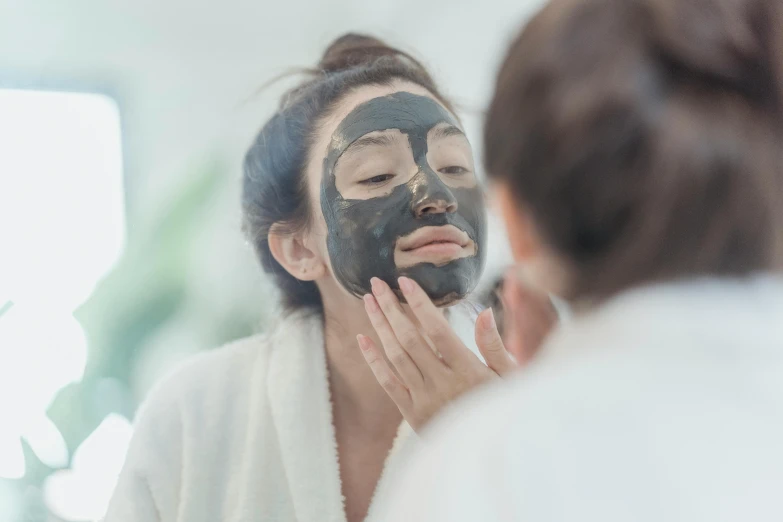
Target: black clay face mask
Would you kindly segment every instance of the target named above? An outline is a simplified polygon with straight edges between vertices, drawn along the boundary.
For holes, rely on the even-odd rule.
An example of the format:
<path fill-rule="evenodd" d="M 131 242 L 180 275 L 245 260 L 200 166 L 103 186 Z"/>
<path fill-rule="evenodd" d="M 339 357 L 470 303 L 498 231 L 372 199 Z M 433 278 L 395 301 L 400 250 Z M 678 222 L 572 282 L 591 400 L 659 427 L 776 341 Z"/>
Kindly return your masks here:
<path fill-rule="evenodd" d="M 484 265 L 486 227 L 484 199 L 472 173 L 472 183 L 465 185 L 443 181 L 445 176 L 434 170 L 428 162 L 428 140 L 435 128 L 446 128 L 459 132 L 457 122 L 443 107 L 430 98 L 405 92 L 399 92 L 370 100 L 356 107 L 339 125 L 333 134 L 324 164 L 320 200 L 328 231 L 327 246 L 336 279 L 355 296 L 371 293 L 370 279 L 375 276 L 385 281 L 400 296 L 397 277 L 406 276 L 418 282 L 436 304 L 447 305 L 463 298 L 475 288 Z M 405 141 L 406 153 L 415 164 L 415 174 L 382 195 L 365 199 L 346 199 L 337 188 L 336 168 L 342 155 L 356 142 L 369 134 L 392 130 Z M 463 246 L 460 254 L 449 260 L 417 262 L 400 267 L 394 259 L 425 251 L 445 237 L 445 241 L 456 241 Z M 419 250 L 401 252 L 401 245 L 416 246 L 429 240 L 433 242 Z M 460 249 L 452 243 L 448 248 Z"/>

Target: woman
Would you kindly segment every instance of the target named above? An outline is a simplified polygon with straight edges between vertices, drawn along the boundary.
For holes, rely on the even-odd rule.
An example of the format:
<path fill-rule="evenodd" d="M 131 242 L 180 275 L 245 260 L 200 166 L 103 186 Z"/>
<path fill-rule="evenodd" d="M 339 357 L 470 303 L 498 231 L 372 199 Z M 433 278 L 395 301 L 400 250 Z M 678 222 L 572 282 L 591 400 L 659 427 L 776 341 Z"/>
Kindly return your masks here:
<path fill-rule="evenodd" d="M 266 271 L 272 274 L 282 294 L 285 317 L 270 335 L 247 338 L 197 358 L 156 389 L 139 414 L 134 438 L 106 519 L 111 521 L 363 521 L 384 468 L 392 463 L 410 429 L 362 359 L 356 335 L 380 344 L 359 298 L 375 287 L 399 293 L 398 278 L 416 281 L 441 308 L 459 302 L 475 287 L 482 268 L 486 249 L 483 195 L 477 183 L 470 147 L 458 120 L 424 68 L 409 56 L 368 37 L 347 35 L 332 43 L 310 79 L 287 94 L 246 155 L 243 206 L 247 233 Z M 510 370 L 513 366 L 495 328 L 484 327 L 475 334 L 489 368 L 463 345 L 446 354 L 461 370 L 429 398 L 420 394 L 413 428 L 417 428 L 445 402 L 469 388 Z M 405 351 L 389 349 L 388 357 L 402 367 L 411 363 Z M 467 321 L 454 311 L 451 324 Z"/>
<path fill-rule="evenodd" d="M 568 521 L 783 521 L 783 76 L 783 3 L 763 0 L 552 0 L 529 24 L 512 45 L 500 71 L 485 127 L 487 169 L 495 184 L 515 257 L 538 282 L 572 300 L 575 316 L 560 326 L 515 380 L 478 395 L 435 423 L 388 504 L 388 521 L 477 520 Z"/>

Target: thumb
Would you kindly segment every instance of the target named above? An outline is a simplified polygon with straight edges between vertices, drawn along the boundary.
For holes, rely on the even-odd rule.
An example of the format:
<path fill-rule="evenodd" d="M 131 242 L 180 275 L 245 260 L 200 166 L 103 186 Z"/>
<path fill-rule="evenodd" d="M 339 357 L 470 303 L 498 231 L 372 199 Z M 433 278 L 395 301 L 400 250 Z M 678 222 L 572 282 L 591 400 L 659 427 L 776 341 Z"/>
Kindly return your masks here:
<path fill-rule="evenodd" d="M 493 310 L 490 308 L 481 313 L 478 317 L 476 323 L 475 337 L 476 343 L 488 366 L 490 368 L 502 377 L 515 370 L 517 366 L 506 349 L 497 328 L 494 317 Z"/>

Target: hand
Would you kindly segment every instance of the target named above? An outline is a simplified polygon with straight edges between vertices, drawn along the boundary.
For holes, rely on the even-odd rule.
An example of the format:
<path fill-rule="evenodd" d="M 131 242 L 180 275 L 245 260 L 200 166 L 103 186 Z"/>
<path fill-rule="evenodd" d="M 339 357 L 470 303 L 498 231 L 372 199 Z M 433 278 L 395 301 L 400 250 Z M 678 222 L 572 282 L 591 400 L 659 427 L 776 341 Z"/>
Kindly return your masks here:
<path fill-rule="evenodd" d="M 476 326 L 476 342 L 487 363 L 486 366 L 466 347 L 453 330 L 444 316 L 418 284 L 409 278 L 401 277 L 399 281 L 400 288 L 418 324 L 408 317 L 393 292 L 386 283 L 377 278 L 372 279 L 373 295 L 364 295 L 365 307 L 372 324 L 382 343 L 386 357 L 370 338 L 362 335 L 356 336 L 363 354 L 378 381 L 397 405 L 406 420 L 415 430 L 419 430 L 443 405 L 476 386 L 512 372 L 517 366 L 505 348 L 495 325 L 491 308 L 479 314 Z"/>

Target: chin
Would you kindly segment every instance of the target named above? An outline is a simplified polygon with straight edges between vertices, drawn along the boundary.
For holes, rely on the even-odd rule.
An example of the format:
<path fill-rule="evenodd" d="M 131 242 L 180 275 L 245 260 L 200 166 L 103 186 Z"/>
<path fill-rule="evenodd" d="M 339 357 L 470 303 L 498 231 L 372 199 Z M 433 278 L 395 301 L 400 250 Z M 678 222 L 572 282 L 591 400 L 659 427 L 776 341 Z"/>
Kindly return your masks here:
<path fill-rule="evenodd" d="M 428 293 L 428 295 L 435 306 L 439 308 L 447 308 L 455 305 L 464 300 L 467 296 L 467 294 L 462 294 L 458 292 L 452 292 L 445 295 L 434 297 Z M 408 303 L 401 291 L 397 288 L 393 288 L 393 291 L 402 305 Z"/>
<path fill-rule="evenodd" d="M 425 263 L 398 270 L 398 275 L 408 277 L 417 282 L 437 307 L 448 307 L 454 305 L 463 300 L 473 291 L 477 284 L 481 271 L 476 258 L 461 258 L 442 266 Z M 396 285 L 391 285 L 401 302 L 406 302 Z"/>
<path fill-rule="evenodd" d="M 466 295 L 461 295 L 455 292 L 442 297 L 437 299 L 433 299 L 433 304 L 440 308 L 446 308 L 457 304 L 463 300 L 468 296 Z"/>

